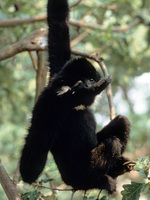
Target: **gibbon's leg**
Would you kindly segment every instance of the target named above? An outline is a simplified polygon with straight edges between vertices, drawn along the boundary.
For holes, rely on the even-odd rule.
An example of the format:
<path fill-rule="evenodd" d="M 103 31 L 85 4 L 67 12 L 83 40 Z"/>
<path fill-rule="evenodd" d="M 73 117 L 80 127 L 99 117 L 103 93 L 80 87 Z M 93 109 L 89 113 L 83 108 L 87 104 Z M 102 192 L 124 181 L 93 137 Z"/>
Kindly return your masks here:
<path fill-rule="evenodd" d="M 97 137 L 99 145 L 91 151 L 91 162 L 92 166 L 99 167 L 103 170 L 107 172 L 108 174 L 114 178 L 115 178 L 119 175 L 123 174 L 123 173 L 131 171 L 130 167 L 127 166 L 129 165 L 124 165 L 129 159 L 123 157 L 122 154 L 125 149 L 129 136 L 130 128 L 130 124 L 127 118 L 123 116 L 119 115 L 100 131 L 97 133 Z"/>
<path fill-rule="evenodd" d="M 119 115 L 114 119 L 110 122 L 110 123 L 97 133 L 97 138 L 99 143 L 100 143 L 104 140 L 108 138 L 116 137 L 117 138 L 120 140 L 121 148 L 121 155 L 124 152 L 127 142 L 129 138 L 130 128 L 130 124 L 129 120 L 125 117 L 121 115 Z"/>
<path fill-rule="evenodd" d="M 112 137 L 106 138 L 101 141 L 98 146 L 94 148 L 91 152 L 91 166 L 92 168 L 96 168 L 100 169 L 105 172 L 107 173 L 114 165 L 116 165 L 117 160 L 121 155 L 121 148 L 122 146 L 119 139 L 117 137 L 113 136 Z"/>
<path fill-rule="evenodd" d="M 122 155 L 121 157 L 122 149 L 122 145 L 118 137 L 112 136 L 113 137 L 103 139 L 98 146 L 94 148 L 91 152 L 91 169 L 93 169 L 97 170 L 97 174 L 99 171 L 99 175 L 101 173 L 110 175 L 112 178 L 116 178 L 118 176 L 127 172 L 131 171 L 130 167 L 127 167 L 129 166 L 124 164 L 130 159 L 124 158 Z M 97 175 L 98 177 L 98 174 Z"/>

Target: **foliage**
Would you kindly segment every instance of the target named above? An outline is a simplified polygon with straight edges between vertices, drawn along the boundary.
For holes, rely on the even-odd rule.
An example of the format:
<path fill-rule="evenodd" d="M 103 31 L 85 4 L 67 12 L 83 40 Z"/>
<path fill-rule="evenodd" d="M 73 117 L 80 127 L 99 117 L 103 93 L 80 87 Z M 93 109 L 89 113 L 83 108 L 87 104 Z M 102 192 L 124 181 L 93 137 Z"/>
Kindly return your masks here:
<path fill-rule="evenodd" d="M 36 190 L 35 190 L 32 192 L 25 193 L 22 197 L 22 200 L 29 200 L 27 199 L 34 200 L 42 200 L 42 198 L 40 198 L 40 192 L 39 192 Z"/>
<path fill-rule="evenodd" d="M 149 175 L 150 165 L 150 158 L 148 157 L 141 157 L 143 158 L 139 158 L 134 169 L 136 171 L 138 171 L 140 176 L 142 177 L 143 181 L 141 182 L 133 182 L 132 180 L 131 184 L 129 184 L 123 185 L 124 190 L 121 192 L 123 196 L 122 200 L 131 200 L 136 199 L 134 200 L 139 200 L 141 195 L 143 195 L 147 197 L 148 200 L 150 197 L 150 179 Z"/>

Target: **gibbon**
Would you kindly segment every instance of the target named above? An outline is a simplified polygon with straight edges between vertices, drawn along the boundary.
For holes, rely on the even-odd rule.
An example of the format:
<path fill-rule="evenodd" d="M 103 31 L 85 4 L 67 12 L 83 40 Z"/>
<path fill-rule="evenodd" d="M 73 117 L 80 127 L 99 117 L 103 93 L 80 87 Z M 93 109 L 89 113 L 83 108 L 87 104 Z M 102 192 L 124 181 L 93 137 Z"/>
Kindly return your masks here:
<path fill-rule="evenodd" d="M 42 171 L 45 165 L 47 158 L 48 151 L 52 153 L 61 175 L 63 181 L 67 184 L 72 186 L 76 190 L 86 190 L 95 188 L 102 189 L 106 189 L 109 193 L 113 193 L 116 189 L 116 177 L 131 170 L 125 163 L 130 160 L 122 156 L 126 146 L 129 137 L 130 127 L 130 123 L 126 117 L 119 115 L 100 131 L 96 134 L 96 124 L 93 113 L 90 108 L 94 101 L 96 96 L 100 94 L 107 86 L 112 81 L 110 76 L 102 78 L 90 62 L 84 58 L 72 59 L 71 55 L 69 34 L 68 21 L 69 9 L 67 0 L 48 0 L 48 25 L 49 29 L 48 38 L 50 70 L 51 76 L 50 83 L 42 92 L 33 110 L 31 123 L 22 152 L 20 163 L 20 170 L 23 180 L 28 183 L 34 182 Z"/>

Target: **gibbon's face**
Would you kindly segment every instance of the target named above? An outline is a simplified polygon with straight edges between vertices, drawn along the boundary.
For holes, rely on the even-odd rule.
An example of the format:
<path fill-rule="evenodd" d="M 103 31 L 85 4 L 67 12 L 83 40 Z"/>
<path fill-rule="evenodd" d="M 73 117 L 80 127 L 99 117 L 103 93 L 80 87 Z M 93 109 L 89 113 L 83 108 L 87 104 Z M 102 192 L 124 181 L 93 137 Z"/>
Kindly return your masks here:
<path fill-rule="evenodd" d="M 74 60 L 68 63 L 67 64 L 64 68 L 62 74 L 62 76 L 64 80 L 65 84 L 71 87 L 75 84 L 80 80 L 84 83 L 86 87 L 89 87 L 93 85 L 94 83 L 99 81 L 100 79 L 100 75 L 93 66 L 92 64 L 85 59 L 83 58 L 75 60 Z"/>

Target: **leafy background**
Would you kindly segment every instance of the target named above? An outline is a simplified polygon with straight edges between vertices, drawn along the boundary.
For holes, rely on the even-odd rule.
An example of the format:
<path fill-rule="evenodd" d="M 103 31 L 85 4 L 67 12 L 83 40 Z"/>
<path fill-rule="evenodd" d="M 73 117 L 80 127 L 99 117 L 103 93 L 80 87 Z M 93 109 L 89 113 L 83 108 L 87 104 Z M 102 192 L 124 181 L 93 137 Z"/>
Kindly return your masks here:
<path fill-rule="evenodd" d="M 99 0 L 82 0 L 77 7 L 72 8 L 70 16 L 73 19 L 79 20 L 83 18 L 85 23 L 98 24 L 108 27 L 106 31 L 95 29 L 94 30 L 70 26 L 71 41 L 84 32 L 88 35 L 73 47 L 77 49 L 91 53 L 95 52 L 99 52 L 104 59 L 109 71 L 113 78 L 112 85 L 115 106 L 117 114 L 122 114 L 127 116 L 131 122 L 132 126 L 130 141 L 127 150 L 125 154 L 134 160 L 149 154 L 150 146 L 150 55 L 150 0 L 107 0 L 103 1 Z M 10 176 L 12 177 L 18 161 L 28 126 L 32 108 L 34 104 L 35 88 L 35 75 L 30 58 L 27 52 L 24 52 L 4 61 L 0 62 L 0 157 L 5 168 Z M 46 13 L 46 0 L 41 1 L 9 0 L 0 0 L 0 19 L 24 18 Z M 9 46 L 23 38 L 36 29 L 47 26 L 45 21 L 32 24 L 3 28 L 0 27 L 0 47 L 1 51 Z M 109 112 L 107 99 L 104 92 L 100 102 L 100 105 L 94 110 L 99 129 L 109 122 Z M 45 170 L 51 174 L 57 186 L 61 184 L 60 176 L 50 155 L 48 164 Z M 118 181 L 118 191 L 124 190 L 121 185 L 135 180 L 141 181 L 137 172 L 133 172 L 128 175 L 120 177 Z M 134 21 L 138 15 L 144 22 L 124 32 L 120 32 L 112 31 L 112 27 L 127 25 Z M 70 192 L 59 192 L 58 195 L 62 199 L 67 199 Z M 2 200 L 7 199 L 2 189 L 0 187 L 0 196 Z M 121 199 L 119 191 L 116 196 L 111 198 Z M 108 6 L 116 6 L 115 9 L 108 9 Z M 74 197 L 78 199 L 83 195 L 78 194 Z M 89 194 L 94 196 L 97 190 Z M 70 5 L 75 2 L 70 0 Z"/>

